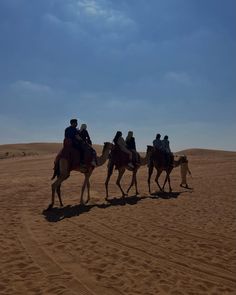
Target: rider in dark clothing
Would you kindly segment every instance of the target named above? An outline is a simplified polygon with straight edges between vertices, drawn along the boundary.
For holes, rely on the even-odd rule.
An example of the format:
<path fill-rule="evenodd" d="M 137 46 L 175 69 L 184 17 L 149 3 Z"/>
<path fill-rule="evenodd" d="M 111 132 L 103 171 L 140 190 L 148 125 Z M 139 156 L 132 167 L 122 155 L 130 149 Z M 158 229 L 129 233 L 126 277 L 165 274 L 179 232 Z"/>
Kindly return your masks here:
<path fill-rule="evenodd" d="M 83 143 L 83 148 L 84 152 L 88 151 L 92 154 L 92 158 L 93 158 L 92 162 L 91 162 L 93 166 L 97 166 L 97 157 L 95 149 L 92 146 L 92 142 L 90 138 L 89 134 L 87 130 L 87 126 L 86 124 L 82 124 L 78 133 Z"/>
<path fill-rule="evenodd" d="M 67 144 L 71 145 L 72 142 L 72 146 L 76 149 L 79 150 L 80 154 L 80 161 L 83 166 L 84 160 L 84 152 L 83 141 L 80 137 L 78 129 L 76 128 L 78 124 L 77 121 L 77 119 L 71 119 L 70 122 L 71 126 L 70 126 L 65 129 L 65 133 L 64 146 L 68 145 Z M 68 142 L 67 140 L 69 140 L 69 144 Z"/>
<path fill-rule="evenodd" d="M 77 138 L 76 137 L 77 134 L 78 136 L 78 132 L 77 128 L 76 128 L 78 124 L 76 119 L 71 119 L 70 122 L 71 125 L 65 129 L 65 139 L 70 139 L 72 143 L 72 144 L 75 148 L 79 148 L 79 142 Z"/>
<path fill-rule="evenodd" d="M 133 136 L 133 132 L 131 131 L 129 131 L 125 141 L 126 145 L 126 146 L 132 153 L 133 157 L 135 161 L 135 163 L 139 163 L 140 161 L 140 157 L 136 150 L 136 146 L 135 139 Z"/>
<path fill-rule="evenodd" d="M 90 145 L 92 145 L 92 141 L 91 140 L 88 132 L 86 128 L 87 128 L 86 124 L 82 124 L 80 129 L 79 131 L 79 135 L 83 140 L 85 142 Z"/>

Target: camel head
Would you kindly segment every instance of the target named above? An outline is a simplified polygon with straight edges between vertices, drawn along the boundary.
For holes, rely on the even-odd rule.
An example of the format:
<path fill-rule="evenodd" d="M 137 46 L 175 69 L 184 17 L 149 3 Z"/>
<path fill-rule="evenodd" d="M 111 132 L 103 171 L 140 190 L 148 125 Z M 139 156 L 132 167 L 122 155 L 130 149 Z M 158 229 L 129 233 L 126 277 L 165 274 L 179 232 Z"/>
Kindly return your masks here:
<path fill-rule="evenodd" d="M 174 157 L 176 157 L 179 159 L 175 160 L 174 161 L 174 167 L 176 167 L 183 164 L 188 162 L 187 156 L 185 155 L 179 155 L 181 156 L 178 155 Z"/>

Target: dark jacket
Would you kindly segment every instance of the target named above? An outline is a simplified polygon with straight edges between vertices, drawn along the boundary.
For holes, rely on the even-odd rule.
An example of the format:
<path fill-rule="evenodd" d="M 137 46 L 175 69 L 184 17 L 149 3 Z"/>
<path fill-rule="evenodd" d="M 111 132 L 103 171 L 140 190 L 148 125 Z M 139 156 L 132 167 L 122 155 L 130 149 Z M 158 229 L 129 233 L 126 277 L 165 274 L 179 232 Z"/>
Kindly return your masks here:
<path fill-rule="evenodd" d="M 132 137 L 128 140 L 126 140 L 126 145 L 129 150 L 135 150 L 136 152 L 136 146 L 134 137 Z"/>
<path fill-rule="evenodd" d="M 81 130 L 83 131 L 79 131 L 79 135 L 83 140 L 85 142 L 90 145 L 92 145 L 92 143 L 89 135 L 87 130 L 85 129 Z"/>
<path fill-rule="evenodd" d="M 75 137 L 78 133 L 78 131 L 76 127 L 70 126 L 66 128 L 65 131 L 65 138 L 70 139 L 73 141 L 75 138 Z"/>

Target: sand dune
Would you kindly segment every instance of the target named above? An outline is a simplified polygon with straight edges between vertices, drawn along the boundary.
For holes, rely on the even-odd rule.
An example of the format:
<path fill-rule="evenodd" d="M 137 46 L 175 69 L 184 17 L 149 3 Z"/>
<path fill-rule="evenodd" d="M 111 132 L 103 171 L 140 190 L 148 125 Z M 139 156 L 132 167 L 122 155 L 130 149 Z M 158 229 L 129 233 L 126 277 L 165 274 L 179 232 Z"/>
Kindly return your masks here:
<path fill-rule="evenodd" d="M 137 197 L 131 194 L 124 200 L 120 199 L 121 194 L 115 183 L 117 172 L 112 176 L 109 187 L 110 201 L 105 203 L 105 193 L 104 182 L 106 175 L 106 164 L 96 169 L 91 178 L 91 200 L 85 208 L 78 205 L 83 175 L 73 172 L 62 188 L 64 207 L 59 209 L 57 200 L 55 209 L 51 212 L 44 211 L 50 201 L 50 182 L 55 154 L 60 148 L 60 144 L 33 143 L 20 145 L 0 145 L 0 155 L 5 158 L 0 161 L 0 234 L 0 294 L 8 295 L 17 294 L 104 294 L 143 295 L 168 294 L 174 295 L 189 294 L 236 294 L 236 165 L 236 152 L 230 152 L 192 149 L 179 152 L 188 155 L 190 168 L 194 177 L 188 179 L 193 190 L 186 190 L 179 187 L 180 179 L 179 167 L 174 170 L 171 178 L 174 194 L 165 194 L 149 195 L 147 184 L 147 169 L 143 166 L 138 173 L 138 184 L 141 195 Z M 127 171 L 121 185 L 127 188 L 132 176 Z M 6 152 L 16 153 L 14 157 L 6 156 Z M 157 189 L 153 178 L 152 183 L 153 191 Z M 101 152 L 101 146 L 97 146 L 98 152 Z"/>

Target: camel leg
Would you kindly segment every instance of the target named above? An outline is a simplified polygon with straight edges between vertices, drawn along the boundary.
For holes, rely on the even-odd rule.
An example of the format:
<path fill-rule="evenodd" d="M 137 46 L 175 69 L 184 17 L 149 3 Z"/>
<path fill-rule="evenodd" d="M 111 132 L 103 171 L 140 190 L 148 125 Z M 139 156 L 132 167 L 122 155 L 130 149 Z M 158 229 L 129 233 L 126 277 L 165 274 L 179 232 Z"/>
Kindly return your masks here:
<path fill-rule="evenodd" d="M 169 192 L 173 191 L 172 190 L 170 180 L 170 174 L 172 170 L 173 169 L 166 171 L 166 175 L 164 183 L 162 189 L 164 192 L 164 187 L 165 187 L 167 180 L 168 182 L 169 188 Z"/>
<path fill-rule="evenodd" d="M 84 204 L 83 200 L 83 196 L 85 188 L 87 185 L 88 179 L 87 174 L 85 174 L 85 178 L 82 186 L 81 191 L 80 204 L 83 205 Z"/>
<path fill-rule="evenodd" d="M 113 172 L 113 168 L 114 166 L 111 162 L 110 160 L 108 164 L 108 168 L 107 177 L 105 183 L 106 192 L 106 196 L 105 200 L 109 199 L 108 198 L 108 186 L 110 178 Z"/>
<path fill-rule="evenodd" d="M 124 198 L 126 194 L 124 192 L 120 184 L 121 179 L 125 171 L 125 168 L 121 168 L 120 170 L 119 168 L 119 172 L 118 177 L 116 183 L 120 189 L 122 193 L 122 197 Z"/>
<path fill-rule="evenodd" d="M 169 192 L 173 192 L 172 191 L 170 180 L 170 174 L 168 174 L 168 180 L 169 188 Z"/>
<path fill-rule="evenodd" d="M 60 204 L 61 207 L 63 207 L 63 204 L 61 198 L 61 192 L 60 187 L 61 189 L 61 184 L 59 184 L 56 189 L 56 190 Z"/>
<path fill-rule="evenodd" d="M 164 191 L 165 186 L 168 179 L 168 173 L 166 171 L 166 176 L 162 187 L 162 191 Z"/>
<path fill-rule="evenodd" d="M 55 182 L 53 182 L 51 186 L 52 192 L 52 199 L 51 203 L 48 208 L 49 209 L 53 208 L 55 199 L 55 192 L 57 191 L 58 196 L 59 200 L 61 206 L 63 206 L 63 204 L 61 198 L 61 194 L 60 189 L 62 182 L 68 178 L 69 176 L 68 164 L 66 160 L 62 159 L 61 159 L 59 164 L 60 170 L 60 174 Z"/>
<path fill-rule="evenodd" d="M 136 173 L 137 175 L 137 170 L 135 170 L 134 172 L 133 170 L 132 180 L 130 185 L 127 191 L 127 195 L 129 191 L 133 185 L 135 185 L 136 193 L 137 196 L 139 193 L 137 187 L 137 180 Z"/>
<path fill-rule="evenodd" d="M 162 172 L 162 170 L 157 170 L 157 174 L 155 180 L 155 181 L 157 184 L 160 190 L 161 192 L 162 190 L 162 189 L 160 185 L 158 180 Z"/>
<path fill-rule="evenodd" d="M 148 182 L 149 194 L 151 194 L 151 191 L 150 182 L 153 171 L 153 165 L 150 164 L 148 168 Z"/>
<path fill-rule="evenodd" d="M 88 203 L 90 200 L 90 177 L 92 173 L 92 170 L 87 176 L 87 199 L 86 203 Z"/>

